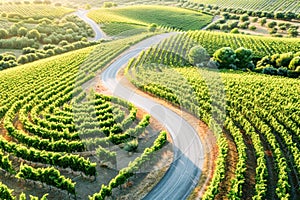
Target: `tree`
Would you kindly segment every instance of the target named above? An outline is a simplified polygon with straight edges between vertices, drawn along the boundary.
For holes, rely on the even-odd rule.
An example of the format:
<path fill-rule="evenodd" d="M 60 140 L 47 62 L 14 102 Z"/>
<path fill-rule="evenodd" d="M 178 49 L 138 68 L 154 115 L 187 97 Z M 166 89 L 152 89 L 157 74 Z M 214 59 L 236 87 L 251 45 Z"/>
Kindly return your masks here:
<path fill-rule="evenodd" d="M 232 68 L 236 67 L 234 66 L 236 61 L 236 55 L 234 51 L 229 47 L 224 47 L 216 51 L 213 55 L 213 60 L 217 62 L 220 68 Z"/>
<path fill-rule="evenodd" d="M 206 49 L 201 46 L 196 46 L 194 47 L 189 50 L 188 57 L 189 62 L 194 65 L 200 64 L 204 62 L 207 62 L 209 60 L 209 56 L 206 50 Z"/>
<path fill-rule="evenodd" d="M 273 28 L 278 24 L 274 21 L 272 21 L 268 23 L 267 26 L 269 28 Z"/>
<path fill-rule="evenodd" d="M 8 31 L 2 28 L 0 30 L 0 39 L 4 39 L 7 38 L 9 33 L 8 32 Z"/>
<path fill-rule="evenodd" d="M 284 13 L 280 12 L 276 12 L 274 17 L 276 18 L 274 19 L 284 19 L 285 17 Z"/>
<path fill-rule="evenodd" d="M 284 14 L 284 18 L 287 20 L 291 20 L 296 18 L 296 14 L 292 12 L 287 12 Z"/>
<path fill-rule="evenodd" d="M 244 22 L 249 20 L 249 16 L 246 14 L 244 14 L 240 16 L 240 21 Z"/>
<path fill-rule="evenodd" d="M 261 26 L 264 26 L 267 22 L 267 18 L 265 17 L 261 19 L 260 22 Z"/>
<path fill-rule="evenodd" d="M 151 32 L 155 32 L 157 28 L 157 24 L 154 24 L 154 23 L 150 25 L 149 28 L 150 33 Z"/>
<path fill-rule="evenodd" d="M 288 31 L 287 30 L 289 36 L 292 37 L 297 37 L 299 34 L 298 30 L 295 28 L 289 28 Z"/>
<path fill-rule="evenodd" d="M 245 47 L 241 47 L 235 50 L 236 58 L 237 59 L 236 62 L 237 67 L 242 69 L 243 68 L 253 68 L 254 66 L 252 61 L 253 57 L 253 55 L 252 50 L 244 48 Z"/>

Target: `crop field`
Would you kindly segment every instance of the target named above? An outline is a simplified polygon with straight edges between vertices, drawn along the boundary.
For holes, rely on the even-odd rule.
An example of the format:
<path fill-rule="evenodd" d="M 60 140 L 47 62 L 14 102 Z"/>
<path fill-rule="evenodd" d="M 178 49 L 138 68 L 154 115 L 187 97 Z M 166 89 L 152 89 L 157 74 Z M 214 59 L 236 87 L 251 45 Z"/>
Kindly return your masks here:
<path fill-rule="evenodd" d="M 205 48 L 210 55 L 213 55 L 214 52 L 222 47 L 230 47 L 236 49 L 240 47 L 244 47 L 252 50 L 255 58 L 261 58 L 268 55 L 271 55 L 282 52 L 296 52 L 300 51 L 300 39 L 284 38 L 271 38 L 258 36 L 254 36 L 235 34 L 222 33 L 206 31 L 191 31 L 171 37 L 163 42 L 156 48 L 152 48 L 149 53 L 150 57 L 147 59 L 164 64 L 170 64 L 176 66 L 183 66 L 187 64 L 188 56 L 188 50 L 194 46 L 199 45 Z"/>
<path fill-rule="evenodd" d="M 74 9 L 63 7 L 59 7 L 51 5 L 31 4 L 30 5 L 26 4 L 12 4 L 4 3 L 0 5 L 0 13 L 6 13 L 7 15 L 11 14 L 16 16 L 17 19 L 18 17 L 25 18 L 34 18 L 49 17 L 54 18 L 63 16 L 74 11 Z"/>
<path fill-rule="evenodd" d="M 199 30 L 207 24 L 212 20 L 212 16 L 193 11 L 190 11 L 178 8 L 173 7 L 153 6 L 129 6 L 124 8 L 104 9 L 94 10 L 89 12 L 88 16 L 96 21 L 97 23 L 104 24 L 116 22 L 121 23 L 127 23 L 146 26 L 150 24 L 154 23 L 160 26 L 164 26 L 182 30 Z"/>
<path fill-rule="evenodd" d="M 146 36 L 142 36 L 108 43 L 59 56 L 6 70 L 0 73 L 1 91 L 1 128 L 0 144 L 1 148 L 1 168 L 7 172 L 1 174 L 1 178 L 4 197 L 1 192 L 1 199 L 13 199 L 22 192 L 39 196 L 49 192 L 48 199 L 54 199 L 58 197 L 65 199 L 68 194 L 74 197 L 86 198 L 90 195 L 97 199 L 97 196 L 103 196 L 100 185 L 109 183 L 108 187 L 112 189 L 126 182 L 139 168 L 143 166 L 156 150 L 160 149 L 166 141 L 166 134 L 162 132 L 154 144 L 155 137 L 147 138 L 149 132 L 156 135 L 160 132 L 149 127 L 150 115 L 145 115 L 138 120 L 137 115 L 138 109 L 133 105 L 123 100 L 82 90 L 82 84 L 94 77 L 96 73 L 108 62 L 131 44 Z M 122 146 L 129 151 L 137 151 L 131 161 L 131 165 L 119 161 Z M 123 169 L 119 174 L 102 166 L 106 165 Z M 13 182 L 20 181 L 21 188 L 15 188 Z M 92 190 L 82 190 L 82 185 L 89 186 Z M 143 153 L 146 146 L 151 149 Z M 14 189 L 18 192 L 13 192 L 7 188 Z M 40 187 L 46 184 L 50 187 Z M 106 176 L 102 174 L 111 174 Z"/>
<path fill-rule="evenodd" d="M 165 65 L 168 61 L 168 57 L 165 53 L 161 57 L 165 61 L 164 65 L 151 59 L 153 53 L 150 49 L 131 61 L 127 68 L 127 76 L 138 88 L 186 109 L 205 122 L 211 127 L 218 139 L 219 153 L 216 170 L 210 184 L 202 199 L 222 199 L 223 197 L 245 199 L 249 197 L 256 199 L 272 198 L 287 199 L 299 197 L 299 186 L 298 178 L 300 174 L 299 127 L 299 93 L 299 80 L 293 80 L 248 73 L 220 72 L 213 70 L 202 69 L 191 67 L 167 67 L 175 64 L 173 60 L 169 60 L 169 65 Z M 156 55 L 160 53 L 156 51 Z"/>
<path fill-rule="evenodd" d="M 202 1 L 196 0 L 191 0 L 194 2 L 204 3 L 206 4 L 215 5 L 225 8 L 223 7 L 230 8 L 241 8 L 247 10 L 251 10 L 272 11 L 281 11 L 286 12 L 290 11 L 298 13 L 300 12 L 300 8 L 299 3 L 298 1 L 280 0 L 255 0 L 251 1 L 239 0 L 200 0 Z"/>

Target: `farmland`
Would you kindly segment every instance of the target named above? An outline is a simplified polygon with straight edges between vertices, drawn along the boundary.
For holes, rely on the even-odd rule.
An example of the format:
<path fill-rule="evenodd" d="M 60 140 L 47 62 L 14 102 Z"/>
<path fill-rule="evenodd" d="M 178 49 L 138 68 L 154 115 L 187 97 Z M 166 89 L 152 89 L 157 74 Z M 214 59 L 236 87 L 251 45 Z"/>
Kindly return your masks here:
<path fill-rule="evenodd" d="M 137 59 L 132 61 L 128 67 L 128 76 L 137 87 L 160 98 L 164 99 L 189 111 L 212 127 L 218 139 L 219 154 L 216 171 L 211 183 L 203 197 L 204 199 L 219 198 L 226 196 L 234 198 L 244 198 L 248 195 L 258 199 L 272 196 L 280 198 L 288 198 L 298 196 L 297 181 L 299 174 L 299 135 L 298 112 L 299 100 L 299 80 L 293 80 L 252 74 L 225 72 L 220 73 L 216 71 L 186 67 L 173 68 L 146 60 L 149 50 Z M 232 152 L 237 152 L 237 159 L 228 164 Z M 263 155 L 267 151 L 271 153 L 272 157 Z"/>
<path fill-rule="evenodd" d="M 77 51 L 63 56 L 55 57 L 1 72 L 1 147 L 2 151 L 1 156 L 1 167 L 8 173 L 1 175 L 5 185 L 8 175 L 15 181 L 20 180 L 28 189 L 21 192 L 34 192 L 28 194 L 41 195 L 35 188 L 40 186 L 21 181 L 24 180 L 39 181 L 44 184 L 57 188 L 54 192 L 50 192 L 48 198 L 60 196 L 64 199 L 66 194 L 84 197 L 101 195 L 101 185 L 125 176 L 125 181 L 137 171 L 133 169 L 139 169 L 147 159 L 166 142 L 166 135 L 162 132 L 152 149 L 143 154 L 144 149 L 154 141 L 152 137 L 146 144 L 142 138 L 147 136 L 149 132 L 158 133 L 149 126 L 151 116 L 145 115 L 138 119 L 136 115 L 139 111 L 134 105 L 119 99 L 88 92 L 82 90 L 81 85 L 94 77 L 96 72 L 114 57 L 128 47 L 128 43 L 133 43 L 146 36 L 142 36 L 100 45 Z M 119 163 L 116 152 L 122 152 L 120 148 L 121 143 L 130 151 L 139 151 L 134 158 L 138 159 L 126 168 L 126 163 Z M 113 167 L 117 165 L 125 170 L 126 174 L 119 173 L 114 180 L 114 172 L 100 167 L 99 164 L 106 165 Z M 80 188 L 82 184 L 90 184 L 92 191 L 82 191 Z M 7 199 L 13 199 L 15 195 L 20 195 L 20 193 L 13 193 L 5 188 L 8 194 Z M 78 176 L 79 171 L 82 175 L 77 183 L 69 179 Z M 50 187 L 41 190 L 49 194 Z M 12 89 L 17 85 L 22 85 L 18 90 Z M 114 189 L 119 183 L 108 186 Z M 129 141 L 135 141 L 135 146 L 130 145 Z M 103 57 L 107 57 L 100 62 L 98 56 Z M 103 177 L 102 173 L 107 173 L 112 175 Z M 52 181 L 46 179 L 52 175 Z M 97 178 L 96 182 L 88 181 Z M 137 137 L 141 137 L 138 142 Z"/>
<path fill-rule="evenodd" d="M 73 12 L 74 10 L 69 8 L 51 5 L 43 4 L 29 4 L 29 5 L 24 3 L 22 4 L 5 3 L 7 2 L 0 4 L 0 12 L 3 16 L 3 13 L 14 16 L 14 18 L 38 18 L 49 17 L 51 18 L 60 17 L 69 13 Z"/>
<path fill-rule="evenodd" d="M 269 199 L 273 200 L 300 199 L 300 47 L 299 30 L 300 10 L 298 1 L 225 0 L 161 0 L 132 1 L 124 0 L 109 1 L 47 0 L 12 1 L 2 0 L 0 7 L 0 199 L 43 199 L 82 199 L 99 200 L 122 199 L 197 199 L 212 200 L 235 199 L 256 200 Z"/>
<path fill-rule="evenodd" d="M 231 1 L 223 0 L 205 0 L 201 1 L 197 0 L 193 0 L 193 2 L 198 2 L 206 4 L 214 5 L 219 6 L 223 8 L 225 7 L 228 8 L 228 7 L 235 8 L 241 8 L 247 10 L 251 10 L 272 11 L 281 11 L 286 12 L 290 11 L 299 13 L 300 9 L 299 6 L 299 2 L 295 1 L 275 0 L 276 1 L 268 0 L 256 0 L 249 2 L 250 1 L 238 0 L 229 0 Z"/>
<path fill-rule="evenodd" d="M 122 22 L 126 27 L 126 24 L 130 24 L 142 26 L 147 26 L 154 23 L 159 26 L 168 27 L 181 30 L 195 30 L 200 29 L 210 22 L 212 20 L 212 16 L 191 11 L 184 10 L 179 8 L 168 8 L 160 6 L 131 6 L 123 8 L 107 9 L 94 10 L 89 12 L 88 16 L 93 19 L 97 22 L 101 24 L 106 24 L 107 27 L 114 23 L 119 23 L 118 27 L 122 27 Z"/>

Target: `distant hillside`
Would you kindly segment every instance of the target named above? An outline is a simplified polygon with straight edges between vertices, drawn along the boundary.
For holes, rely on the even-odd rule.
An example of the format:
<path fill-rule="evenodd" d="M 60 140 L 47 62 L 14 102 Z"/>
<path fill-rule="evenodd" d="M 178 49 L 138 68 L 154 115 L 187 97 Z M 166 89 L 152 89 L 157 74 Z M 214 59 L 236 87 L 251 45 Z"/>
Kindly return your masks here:
<path fill-rule="evenodd" d="M 108 9 L 103 9 L 93 10 L 87 15 L 91 18 L 99 23 L 103 24 L 108 23 L 121 23 L 134 24 L 146 26 L 152 23 L 156 23 L 158 25 L 184 30 L 198 30 L 206 25 L 211 22 L 212 16 L 208 15 L 198 12 L 174 7 L 160 6 L 129 6 L 127 7 L 114 8 Z"/>
<path fill-rule="evenodd" d="M 284 12 L 291 11 L 296 13 L 300 13 L 300 1 L 298 0 L 191 0 L 191 1 L 205 4 L 216 5 L 220 7 L 233 8 L 240 8 L 248 10 L 252 10 L 271 11 L 286 11 Z"/>

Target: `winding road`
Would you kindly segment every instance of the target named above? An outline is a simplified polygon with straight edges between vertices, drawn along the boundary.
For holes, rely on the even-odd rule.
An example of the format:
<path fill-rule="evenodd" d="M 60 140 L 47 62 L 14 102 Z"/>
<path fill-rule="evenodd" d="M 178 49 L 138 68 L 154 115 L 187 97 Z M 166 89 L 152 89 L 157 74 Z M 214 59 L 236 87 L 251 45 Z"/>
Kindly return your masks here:
<path fill-rule="evenodd" d="M 95 35 L 93 39 L 92 40 L 96 41 L 101 39 L 105 39 L 108 38 L 106 34 L 100 29 L 98 24 L 94 21 L 88 17 L 87 18 L 87 13 L 90 11 L 84 10 L 79 10 L 74 13 L 74 14 L 91 26 L 91 27 L 95 33 Z"/>
<path fill-rule="evenodd" d="M 173 140 L 174 156 L 174 160 L 166 174 L 158 184 L 143 198 L 146 200 L 151 200 L 155 199 L 159 200 L 166 199 L 179 200 L 186 199 L 198 183 L 203 164 L 204 152 L 202 145 L 197 133 L 192 126 L 179 115 L 162 105 L 152 100 L 146 98 L 136 93 L 132 90 L 120 84 L 117 78 L 117 73 L 123 66 L 127 64 L 130 59 L 137 56 L 140 52 L 161 41 L 165 38 L 169 37 L 174 33 L 169 33 L 151 37 L 135 45 L 107 68 L 102 74 L 101 76 L 103 83 L 108 89 L 112 91 L 114 95 L 127 100 L 139 107 L 145 110 L 164 125 L 168 130 Z"/>
<path fill-rule="evenodd" d="M 131 58 L 137 57 L 139 53 L 153 45 L 157 44 L 164 39 L 177 33 L 167 33 L 165 34 L 157 35 L 144 40 L 133 46 L 119 57 L 100 75 L 103 83 L 115 96 L 125 99 L 148 112 L 165 126 L 171 135 L 173 141 L 174 159 L 170 167 L 160 181 L 143 199 L 146 200 L 161 200 L 166 199 L 179 200 L 186 199 L 190 194 L 198 183 L 204 162 L 204 149 L 196 131 L 191 125 L 178 114 L 164 106 L 152 100 L 142 96 L 136 93 L 131 89 L 124 86 L 118 81 L 117 76 L 119 70 L 127 64 Z M 96 33 L 96 38 L 100 39 L 104 36 L 100 34 L 102 32 L 98 25 L 90 19 L 86 20 L 86 11 L 78 11 L 78 16 L 84 20 L 92 26 Z"/>

